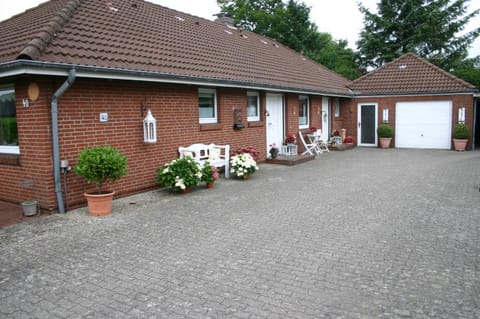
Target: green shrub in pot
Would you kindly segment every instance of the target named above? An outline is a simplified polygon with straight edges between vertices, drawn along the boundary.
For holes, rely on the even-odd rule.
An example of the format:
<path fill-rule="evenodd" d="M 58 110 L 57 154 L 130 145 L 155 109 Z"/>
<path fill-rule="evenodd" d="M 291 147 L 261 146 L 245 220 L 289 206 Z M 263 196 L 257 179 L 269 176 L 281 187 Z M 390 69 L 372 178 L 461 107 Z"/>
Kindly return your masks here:
<path fill-rule="evenodd" d="M 469 129 L 467 125 L 463 124 L 456 124 L 454 128 L 453 135 L 455 139 L 468 139 L 469 135 Z"/>
<path fill-rule="evenodd" d="M 377 129 L 377 133 L 380 138 L 392 138 L 393 136 L 393 128 L 391 125 L 387 124 L 380 124 Z"/>
<path fill-rule="evenodd" d="M 102 187 L 105 182 L 113 182 L 118 179 L 119 179 L 125 175 L 127 170 L 127 157 L 120 154 L 120 152 L 111 146 L 99 147 L 85 148 L 79 155 L 77 164 L 74 169 L 77 174 L 85 178 L 88 183 L 95 183 L 97 188 L 97 194 L 101 194 L 104 191 Z"/>

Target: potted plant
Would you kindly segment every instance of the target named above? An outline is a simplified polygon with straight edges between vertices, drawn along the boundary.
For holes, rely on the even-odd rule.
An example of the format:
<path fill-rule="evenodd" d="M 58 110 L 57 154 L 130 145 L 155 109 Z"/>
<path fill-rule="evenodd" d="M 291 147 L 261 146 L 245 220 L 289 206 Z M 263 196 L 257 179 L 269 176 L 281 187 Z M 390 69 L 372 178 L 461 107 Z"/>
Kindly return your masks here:
<path fill-rule="evenodd" d="M 290 133 L 289 132 L 285 138 L 285 144 L 288 145 L 294 145 L 296 142 L 296 138 L 295 134 Z"/>
<path fill-rule="evenodd" d="M 204 165 L 203 169 L 201 171 L 202 175 L 201 180 L 205 182 L 206 182 L 207 188 L 213 188 L 214 186 L 214 181 L 218 179 L 219 175 L 215 166 L 211 166 L 209 162 L 207 160 Z"/>
<path fill-rule="evenodd" d="M 38 210 L 37 206 L 38 204 L 38 202 L 34 200 L 28 200 L 21 203 L 21 204 L 23 211 L 23 215 L 29 217 L 27 216 L 32 216 L 36 214 L 37 214 Z"/>
<path fill-rule="evenodd" d="M 231 157 L 230 162 L 230 172 L 239 178 L 244 179 L 248 179 L 252 173 L 258 170 L 258 166 L 257 166 L 256 162 L 250 154 L 246 153 L 242 154 L 238 154 Z"/>
<path fill-rule="evenodd" d="M 353 145 L 355 142 L 355 140 L 353 136 L 346 136 L 343 142 L 345 144 L 349 145 Z"/>
<path fill-rule="evenodd" d="M 104 182 L 113 182 L 126 174 L 127 168 L 127 158 L 121 155 L 119 151 L 110 146 L 85 148 L 79 155 L 77 164 L 74 169 L 77 174 L 85 178 L 88 183 L 95 183 L 96 187 L 96 191 L 92 193 L 84 193 L 87 199 L 88 204 L 89 214 L 93 216 L 101 216 L 111 214 L 112 210 L 112 203 L 115 192 L 103 189 Z"/>
<path fill-rule="evenodd" d="M 157 181 L 163 186 L 168 186 L 174 191 L 183 193 L 187 193 L 191 192 L 191 187 L 199 184 L 202 179 L 202 169 L 198 163 L 190 156 L 186 156 L 180 159 L 175 159 L 165 165 L 157 170 Z"/>
<path fill-rule="evenodd" d="M 382 124 L 380 124 L 377 128 L 377 133 L 379 137 L 380 145 L 380 147 L 384 149 L 389 148 L 393 135 L 393 127 L 390 125 L 386 123 Z"/>
<path fill-rule="evenodd" d="M 241 154 L 247 153 L 250 154 L 252 158 L 256 161 L 259 160 L 260 156 L 259 157 L 260 153 L 254 146 L 245 146 L 247 147 L 242 147 L 235 150 L 234 155 Z"/>
<path fill-rule="evenodd" d="M 275 142 L 268 146 L 270 146 L 269 154 L 270 152 L 271 159 L 274 159 L 278 157 L 279 149 Z"/>
<path fill-rule="evenodd" d="M 467 125 L 463 124 L 456 124 L 454 128 L 453 134 L 454 140 L 453 138 L 454 143 L 454 147 L 456 151 L 465 151 L 468 141 L 469 133 L 469 129 Z"/>

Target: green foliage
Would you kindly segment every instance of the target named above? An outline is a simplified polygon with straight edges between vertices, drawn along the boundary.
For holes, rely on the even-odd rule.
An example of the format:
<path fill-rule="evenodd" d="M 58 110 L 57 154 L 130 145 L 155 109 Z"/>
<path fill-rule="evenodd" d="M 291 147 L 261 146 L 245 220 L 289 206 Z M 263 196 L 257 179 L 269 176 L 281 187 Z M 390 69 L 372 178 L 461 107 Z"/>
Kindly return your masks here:
<path fill-rule="evenodd" d="M 16 117 L 0 117 L 0 145 L 18 145 L 18 138 L 17 121 Z"/>
<path fill-rule="evenodd" d="M 454 128 L 453 135 L 455 139 L 468 139 L 469 135 L 469 129 L 467 125 L 463 124 L 456 124 Z"/>
<path fill-rule="evenodd" d="M 480 88 L 480 56 L 477 56 L 476 58 L 464 60 L 454 71 L 454 74 L 458 77 L 474 85 L 478 88 Z"/>
<path fill-rule="evenodd" d="M 201 171 L 202 175 L 201 180 L 208 183 L 210 182 L 214 182 L 219 176 L 217 172 L 217 168 L 215 166 L 211 166 L 211 164 L 207 161 L 206 161 L 202 170 Z"/>
<path fill-rule="evenodd" d="M 356 62 L 356 54 L 352 49 L 348 48 L 348 42 L 345 40 L 334 41 L 331 35 L 327 33 L 317 33 L 317 43 L 314 50 L 306 51 L 305 54 L 315 61 L 345 77 L 351 80 L 358 78 L 361 74 Z"/>
<path fill-rule="evenodd" d="M 411 52 L 427 59 L 445 70 L 451 71 L 468 56 L 468 48 L 480 34 L 480 27 L 462 35 L 458 36 L 470 20 L 479 13 L 479 8 L 466 15 L 468 0 L 438 0 L 434 1 L 428 0 L 380 0 L 377 6 L 378 14 L 371 12 L 360 3 L 359 7 L 364 16 L 364 28 L 360 35 L 360 39 L 357 43 L 359 50 L 359 61 L 364 70 L 368 68 L 376 68 L 406 53 Z"/>
<path fill-rule="evenodd" d="M 380 124 L 377 128 L 377 133 L 380 138 L 392 138 L 393 136 L 393 128 L 391 125 L 387 124 Z"/>
<path fill-rule="evenodd" d="M 255 1 L 243 0 L 216 0 L 222 11 L 232 16 L 237 26 L 249 31 L 274 39 L 298 52 L 302 52 L 309 58 L 350 79 L 356 78 L 361 75 L 355 61 L 356 55 L 351 49 L 347 48 L 347 43 L 344 39 L 337 42 L 333 40 L 330 34 L 319 32 L 315 23 L 310 21 L 310 9 L 305 3 L 291 0 L 284 4 L 281 0 L 259 0 Z"/>
<path fill-rule="evenodd" d="M 202 178 L 202 170 L 199 164 L 190 156 L 187 156 L 181 159 L 175 159 L 165 165 L 157 170 L 157 180 L 162 186 L 166 186 L 171 187 L 175 191 L 184 190 L 186 187 L 198 185 Z"/>
<path fill-rule="evenodd" d="M 85 148 L 79 155 L 77 164 L 74 169 L 77 174 L 85 178 L 89 184 L 93 182 L 96 184 L 98 194 L 102 194 L 102 185 L 106 182 L 113 182 L 126 174 L 127 168 L 127 157 L 121 155 L 119 151 L 109 145 L 101 147 Z"/>

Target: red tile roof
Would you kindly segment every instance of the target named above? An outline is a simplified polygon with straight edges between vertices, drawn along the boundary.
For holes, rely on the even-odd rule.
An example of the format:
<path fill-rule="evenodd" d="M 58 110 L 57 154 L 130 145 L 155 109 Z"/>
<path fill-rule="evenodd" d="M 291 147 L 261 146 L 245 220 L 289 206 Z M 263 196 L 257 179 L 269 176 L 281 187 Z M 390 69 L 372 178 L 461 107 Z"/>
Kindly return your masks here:
<path fill-rule="evenodd" d="M 164 75 L 177 76 L 189 79 L 235 83 L 239 85 L 254 86 L 335 94 L 349 96 L 348 80 L 292 50 L 270 39 L 221 24 L 173 10 L 141 0 L 52 0 L 0 23 L 0 63 L 21 59 L 53 63 L 64 63 L 79 66 L 87 66 L 126 71 L 141 71 L 152 72 L 160 77 Z"/>
<path fill-rule="evenodd" d="M 428 94 L 437 94 L 467 92 L 471 92 L 476 90 L 475 86 L 458 78 L 436 66 L 428 61 L 417 56 L 411 53 L 408 53 L 385 65 L 376 70 L 361 77 L 353 81 L 349 86 L 355 95 L 389 95 Z"/>

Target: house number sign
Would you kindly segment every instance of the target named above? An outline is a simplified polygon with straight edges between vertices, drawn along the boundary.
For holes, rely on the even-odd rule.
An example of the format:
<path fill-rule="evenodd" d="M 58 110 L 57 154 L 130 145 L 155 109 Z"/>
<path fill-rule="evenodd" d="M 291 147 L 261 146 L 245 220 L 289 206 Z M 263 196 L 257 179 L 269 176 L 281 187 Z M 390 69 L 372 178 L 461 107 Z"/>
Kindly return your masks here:
<path fill-rule="evenodd" d="M 107 123 L 108 121 L 108 113 L 104 112 L 101 112 L 99 118 L 101 123 Z"/>

